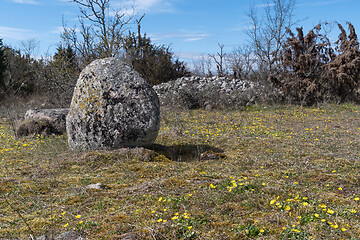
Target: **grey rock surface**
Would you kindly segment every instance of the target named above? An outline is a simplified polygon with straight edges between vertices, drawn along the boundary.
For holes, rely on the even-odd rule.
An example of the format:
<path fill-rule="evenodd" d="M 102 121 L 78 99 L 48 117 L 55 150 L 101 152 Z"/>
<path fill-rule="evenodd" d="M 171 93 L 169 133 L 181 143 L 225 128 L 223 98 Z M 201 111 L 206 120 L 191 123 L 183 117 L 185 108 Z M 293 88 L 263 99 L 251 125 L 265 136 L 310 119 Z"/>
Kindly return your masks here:
<path fill-rule="evenodd" d="M 35 239 L 38 240 L 72 240 L 85 240 L 85 238 L 81 232 L 75 231 L 68 231 L 59 235 L 54 238 L 55 237 L 50 237 L 46 235 L 43 235 Z"/>
<path fill-rule="evenodd" d="M 162 106 L 167 107 L 175 107 L 191 109 L 198 108 L 204 108 L 208 110 L 214 109 L 235 108 L 240 108 L 246 105 L 272 103 L 276 102 L 282 97 L 282 93 L 278 90 L 273 88 L 269 85 L 257 83 L 241 79 L 231 79 L 223 77 L 219 77 L 215 76 L 210 78 L 192 76 L 194 77 L 184 77 L 154 86 L 154 88 L 158 95 Z"/>
<path fill-rule="evenodd" d="M 80 232 L 68 231 L 69 232 L 65 232 L 56 237 L 54 240 L 84 240 L 84 239 L 81 234 Z"/>
<path fill-rule="evenodd" d="M 127 234 L 123 234 L 120 236 L 120 240 L 137 240 L 138 238 L 136 234 L 132 233 L 125 233 Z"/>
<path fill-rule="evenodd" d="M 49 120 L 54 122 L 55 126 L 56 125 L 60 132 L 65 133 L 66 131 L 66 117 L 70 109 L 66 108 L 60 108 L 58 109 L 32 109 L 27 111 L 24 116 L 25 120 L 30 119 L 40 119 L 44 118 L 49 119 Z"/>
<path fill-rule="evenodd" d="M 157 137 L 160 125 L 160 106 L 158 96 L 154 90 L 140 75 L 119 59 L 111 58 L 106 58 L 93 61 L 82 71 L 75 87 L 69 113 L 66 118 L 66 122 L 69 146 L 74 150 L 83 150 L 114 149 L 124 147 L 128 147 L 145 146 L 153 143 Z"/>
<path fill-rule="evenodd" d="M 94 189 L 99 190 L 106 189 L 106 185 L 105 185 L 101 183 L 97 183 L 95 184 L 91 184 L 85 187 L 88 189 Z"/>

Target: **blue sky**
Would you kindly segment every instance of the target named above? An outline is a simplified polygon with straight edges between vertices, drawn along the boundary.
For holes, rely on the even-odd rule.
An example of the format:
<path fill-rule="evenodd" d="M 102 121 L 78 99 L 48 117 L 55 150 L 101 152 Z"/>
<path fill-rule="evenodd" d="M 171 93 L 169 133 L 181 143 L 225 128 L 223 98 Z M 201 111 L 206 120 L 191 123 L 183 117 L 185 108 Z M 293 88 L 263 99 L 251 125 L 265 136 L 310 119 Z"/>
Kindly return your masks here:
<path fill-rule="evenodd" d="M 218 43 L 224 44 L 227 52 L 246 43 L 245 29 L 249 27 L 249 19 L 246 14 L 252 5 L 261 11 L 262 0 L 126 0 L 110 0 L 115 8 L 126 6 L 133 2 L 138 15 L 147 14 L 142 22 L 142 32 L 147 33 L 155 43 L 170 45 L 174 53 L 183 60 L 188 61 L 210 53 L 215 53 L 218 49 Z M 0 0 L 0 36 L 6 44 L 18 49 L 20 40 L 35 39 L 40 42 L 36 55 L 45 57 L 46 53 L 52 54 L 55 50 L 60 39 L 60 34 L 63 17 L 69 26 L 73 26 L 77 22 L 77 17 L 80 13 L 77 5 L 66 0 Z M 343 24 L 347 21 L 351 22 L 360 34 L 360 0 L 297 0 L 295 11 L 295 17 L 304 20 L 299 23 L 307 31 L 321 21 L 338 21 Z M 338 31 L 333 29 L 337 36 Z"/>

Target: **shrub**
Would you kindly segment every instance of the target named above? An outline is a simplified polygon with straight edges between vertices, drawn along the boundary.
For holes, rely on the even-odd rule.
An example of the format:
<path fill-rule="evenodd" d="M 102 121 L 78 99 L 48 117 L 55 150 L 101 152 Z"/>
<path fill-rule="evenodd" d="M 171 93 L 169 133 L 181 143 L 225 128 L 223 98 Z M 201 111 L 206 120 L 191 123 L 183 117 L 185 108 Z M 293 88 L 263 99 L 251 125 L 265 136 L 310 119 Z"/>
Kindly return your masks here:
<path fill-rule="evenodd" d="M 317 25 L 304 37 L 303 28 L 297 28 L 297 36 L 288 29 L 290 36 L 284 44 L 280 56 L 280 65 L 275 74 L 270 75 L 269 79 L 272 83 L 283 91 L 288 101 L 305 105 L 312 105 L 319 102 L 330 101 L 343 102 L 347 100 L 357 100 L 355 92 L 358 82 L 360 67 L 360 53 L 356 34 L 353 25 L 348 23 L 350 34 L 346 37 L 346 32 L 340 24 L 337 25 L 341 31 L 335 49 L 332 48 L 329 40 L 326 35 L 321 33 L 321 24 Z"/>
<path fill-rule="evenodd" d="M 348 36 L 341 24 L 337 24 L 341 32 L 339 36 L 339 40 L 335 43 L 339 45 L 335 49 L 339 54 L 328 64 L 326 66 L 326 76 L 328 80 L 326 86 L 336 99 L 337 102 L 343 102 L 347 100 L 354 101 L 358 101 L 358 96 L 357 98 L 356 91 L 358 86 L 360 75 L 360 57 L 359 44 L 357 36 L 354 27 L 351 23 L 347 23 L 349 28 L 350 32 Z"/>
<path fill-rule="evenodd" d="M 27 119 L 19 124 L 16 128 L 16 135 L 17 137 L 33 135 L 41 135 L 46 136 L 54 134 L 57 135 L 61 135 L 65 133 L 65 129 L 60 126 L 53 120 L 49 118 L 43 117 L 45 118 L 33 118 Z"/>
<path fill-rule="evenodd" d="M 124 39 L 125 61 L 129 63 L 139 74 L 153 86 L 165 82 L 176 79 L 183 76 L 189 75 L 189 74 L 184 63 L 177 59 L 173 61 L 173 54 L 170 48 L 163 45 L 158 46 L 151 42 L 151 39 L 145 35 L 147 34 L 142 35 L 140 31 L 140 20 L 136 22 L 138 23 L 138 34 L 131 33 L 126 37 Z"/>

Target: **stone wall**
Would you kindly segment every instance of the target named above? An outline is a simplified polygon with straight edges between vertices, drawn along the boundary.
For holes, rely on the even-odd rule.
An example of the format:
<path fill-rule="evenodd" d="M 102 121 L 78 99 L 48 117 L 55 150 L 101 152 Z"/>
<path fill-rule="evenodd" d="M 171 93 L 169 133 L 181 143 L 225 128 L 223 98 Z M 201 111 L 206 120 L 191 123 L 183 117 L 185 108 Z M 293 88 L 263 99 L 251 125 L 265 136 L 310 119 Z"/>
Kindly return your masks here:
<path fill-rule="evenodd" d="M 235 109 L 254 104 L 272 104 L 278 102 L 282 99 L 282 93 L 278 90 L 273 88 L 267 84 L 266 85 L 245 80 L 235 79 L 230 79 L 223 77 L 213 77 L 209 78 L 193 77 L 182 77 L 182 78 L 157 85 L 153 87 L 159 96 L 161 106 L 166 107 L 175 107 L 191 109 L 199 108 L 212 109 Z"/>

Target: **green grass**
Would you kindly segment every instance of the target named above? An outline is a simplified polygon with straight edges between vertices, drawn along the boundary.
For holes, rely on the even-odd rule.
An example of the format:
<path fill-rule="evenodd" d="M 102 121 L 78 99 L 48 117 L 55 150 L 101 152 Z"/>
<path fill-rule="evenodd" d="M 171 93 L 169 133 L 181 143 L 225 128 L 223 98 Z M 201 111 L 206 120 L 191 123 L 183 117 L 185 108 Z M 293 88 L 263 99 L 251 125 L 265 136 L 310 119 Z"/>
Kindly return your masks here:
<path fill-rule="evenodd" d="M 0 129 L 0 238 L 28 239 L 32 232 L 37 236 L 45 234 L 51 235 L 75 229 L 84 231 L 90 239 L 119 239 L 124 233 L 133 233 L 142 239 L 360 239 L 360 144 L 360 106 L 345 104 L 341 105 L 327 105 L 311 108 L 302 108 L 298 106 L 250 107 L 243 111 L 207 111 L 201 110 L 177 112 L 163 111 L 159 136 L 153 149 L 122 149 L 111 151 L 96 151 L 76 154 L 68 149 L 65 136 L 44 138 L 40 137 L 13 139 L 10 125 L 3 118 Z M 100 182 L 108 187 L 103 190 L 88 190 L 85 186 Z"/>

